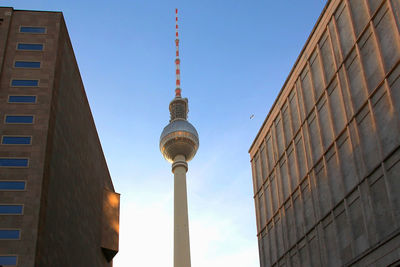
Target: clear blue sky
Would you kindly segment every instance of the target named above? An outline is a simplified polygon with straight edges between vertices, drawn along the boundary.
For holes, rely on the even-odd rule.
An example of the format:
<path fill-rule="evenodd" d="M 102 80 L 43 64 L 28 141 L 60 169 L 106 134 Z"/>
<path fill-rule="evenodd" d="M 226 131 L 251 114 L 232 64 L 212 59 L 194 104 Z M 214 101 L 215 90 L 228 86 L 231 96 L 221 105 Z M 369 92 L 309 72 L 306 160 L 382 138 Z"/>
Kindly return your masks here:
<path fill-rule="evenodd" d="M 168 103 L 173 98 L 175 69 L 174 24 L 174 7 L 179 8 L 180 22 L 181 75 L 182 95 L 189 98 L 189 119 L 200 134 L 200 147 L 196 157 L 189 163 L 188 192 L 192 263 L 192 267 L 254 267 L 259 266 L 251 173 L 248 150 L 312 29 L 327 0 L 310 0 L 306 1 L 238 0 L 167 1 L 163 0 L 80 1 L 62 0 L 3 0 L 0 4 L 18 9 L 46 10 L 63 12 L 115 188 L 121 195 L 120 251 L 114 261 L 115 267 L 148 266 L 172 266 L 173 177 L 168 163 L 162 157 L 158 145 L 160 133 L 169 120 Z"/>

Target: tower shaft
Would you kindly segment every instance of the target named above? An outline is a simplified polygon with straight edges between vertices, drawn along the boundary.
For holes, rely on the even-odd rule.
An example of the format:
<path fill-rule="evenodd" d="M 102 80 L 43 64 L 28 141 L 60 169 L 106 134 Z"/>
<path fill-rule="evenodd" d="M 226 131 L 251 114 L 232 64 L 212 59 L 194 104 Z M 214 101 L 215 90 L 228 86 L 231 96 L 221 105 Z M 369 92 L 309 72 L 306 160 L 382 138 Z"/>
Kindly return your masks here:
<path fill-rule="evenodd" d="M 191 267 L 190 252 L 189 232 L 188 219 L 187 192 L 186 181 L 187 164 L 185 160 L 185 156 L 181 155 L 177 155 L 174 160 L 172 167 L 172 171 L 174 174 L 174 267 Z"/>
<path fill-rule="evenodd" d="M 177 8 L 176 11 L 176 37 L 175 41 L 176 45 L 176 57 L 175 61 L 176 67 L 176 81 L 175 98 L 171 101 L 169 106 L 170 116 L 170 122 L 163 130 L 160 137 L 160 150 L 166 160 L 172 163 L 172 171 L 174 174 L 174 267 L 191 267 L 188 216 L 187 192 L 186 183 L 186 173 L 188 169 L 188 163 L 195 155 L 199 146 L 199 139 L 198 134 L 194 126 L 187 121 L 188 105 L 188 99 L 181 97 L 180 78 L 179 42 Z"/>

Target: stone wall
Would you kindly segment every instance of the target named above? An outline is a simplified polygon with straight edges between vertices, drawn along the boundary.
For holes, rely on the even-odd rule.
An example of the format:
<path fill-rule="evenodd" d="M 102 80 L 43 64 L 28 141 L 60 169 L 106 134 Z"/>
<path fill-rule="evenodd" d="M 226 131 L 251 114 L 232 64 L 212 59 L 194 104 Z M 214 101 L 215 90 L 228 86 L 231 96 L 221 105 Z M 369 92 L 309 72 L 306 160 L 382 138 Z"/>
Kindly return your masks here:
<path fill-rule="evenodd" d="M 400 162 L 400 5 L 396 0 L 330 0 L 327 4 L 285 84 L 268 115 L 250 150 L 252 164 L 261 266 L 283 265 L 302 266 L 337 266 L 346 265 L 365 266 L 371 264 L 385 266 L 400 260 L 400 184 L 399 180 Z"/>

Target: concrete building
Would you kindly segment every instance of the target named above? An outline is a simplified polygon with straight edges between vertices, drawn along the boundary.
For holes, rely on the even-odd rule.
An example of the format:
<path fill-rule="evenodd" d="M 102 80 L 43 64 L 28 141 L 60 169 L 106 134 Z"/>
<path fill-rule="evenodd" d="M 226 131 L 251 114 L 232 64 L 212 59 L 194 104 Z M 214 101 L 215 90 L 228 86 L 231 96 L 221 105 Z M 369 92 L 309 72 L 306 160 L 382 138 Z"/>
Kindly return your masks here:
<path fill-rule="evenodd" d="M 62 13 L 58 12 L 45 12 L 25 11 L 2 7 L 0 11 L 0 207 L 0 266 L 42 266 L 112 266 L 112 258 L 118 251 L 119 205 L 119 194 L 115 193 L 91 113 Z"/>
<path fill-rule="evenodd" d="M 400 61 L 400 2 L 396 0 L 329 0 L 325 7 L 286 81 L 249 150 L 253 172 L 254 194 L 256 210 L 260 261 L 262 266 L 393 266 L 400 264 Z"/>
<path fill-rule="evenodd" d="M 174 174 L 174 248 L 173 267 L 191 267 L 188 214 L 186 176 L 188 170 L 188 166 L 187 162 L 191 160 L 195 155 L 199 146 L 199 137 L 197 132 L 193 125 L 187 121 L 188 105 L 188 99 L 181 96 L 180 77 L 179 42 L 178 29 L 178 11 L 176 8 L 176 58 L 175 62 L 176 66 L 176 81 L 175 98 L 169 103 L 170 119 L 169 124 L 164 128 L 160 137 L 160 150 L 166 160 L 172 163 L 172 171 Z"/>

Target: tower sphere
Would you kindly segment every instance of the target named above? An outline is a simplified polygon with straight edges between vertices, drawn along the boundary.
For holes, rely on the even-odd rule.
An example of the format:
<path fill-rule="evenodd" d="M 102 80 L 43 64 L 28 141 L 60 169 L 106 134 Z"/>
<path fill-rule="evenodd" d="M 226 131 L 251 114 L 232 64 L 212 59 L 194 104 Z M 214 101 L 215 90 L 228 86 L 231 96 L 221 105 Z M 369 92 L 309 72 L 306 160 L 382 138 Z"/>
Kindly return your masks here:
<path fill-rule="evenodd" d="M 162 132 L 160 139 L 160 150 L 166 160 L 173 162 L 174 158 L 178 155 L 185 155 L 186 161 L 190 161 L 195 155 L 199 146 L 199 139 L 198 134 L 196 130 L 193 125 L 184 119 L 175 119 L 166 126 Z"/>

